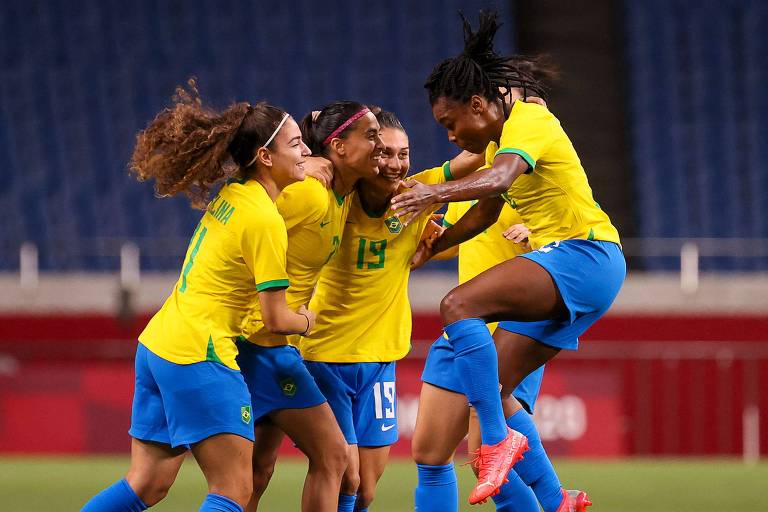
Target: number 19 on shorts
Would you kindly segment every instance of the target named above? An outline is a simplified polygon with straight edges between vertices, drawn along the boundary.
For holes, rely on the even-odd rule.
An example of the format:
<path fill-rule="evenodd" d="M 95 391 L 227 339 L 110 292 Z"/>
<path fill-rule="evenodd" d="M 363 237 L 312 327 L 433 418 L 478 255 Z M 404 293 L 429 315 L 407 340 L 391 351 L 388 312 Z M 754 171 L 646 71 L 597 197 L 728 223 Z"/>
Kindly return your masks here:
<path fill-rule="evenodd" d="M 383 382 L 376 382 L 373 387 L 375 411 L 376 419 L 390 419 L 395 418 L 395 382 L 391 381 L 385 381 Z"/>

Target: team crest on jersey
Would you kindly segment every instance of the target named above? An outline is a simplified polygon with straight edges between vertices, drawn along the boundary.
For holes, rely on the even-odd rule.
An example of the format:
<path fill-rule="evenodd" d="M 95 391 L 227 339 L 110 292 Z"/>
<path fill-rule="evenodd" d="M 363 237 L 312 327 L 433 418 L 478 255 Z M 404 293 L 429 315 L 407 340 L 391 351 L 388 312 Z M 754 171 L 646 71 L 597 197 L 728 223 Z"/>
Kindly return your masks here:
<path fill-rule="evenodd" d="M 285 378 L 280 381 L 281 391 L 282 389 L 283 394 L 289 397 L 293 397 L 296 393 L 297 389 L 297 386 L 295 382 L 292 378 Z"/>
<path fill-rule="evenodd" d="M 384 220 L 384 222 L 388 230 L 393 234 L 398 234 L 402 229 L 402 224 L 399 218 L 394 215 Z"/>
<path fill-rule="evenodd" d="M 246 424 L 250 424 L 252 416 L 251 407 L 250 405 L 247 406 L 242 406 L 241 409 L 241 417 L 242 421 Z"/>

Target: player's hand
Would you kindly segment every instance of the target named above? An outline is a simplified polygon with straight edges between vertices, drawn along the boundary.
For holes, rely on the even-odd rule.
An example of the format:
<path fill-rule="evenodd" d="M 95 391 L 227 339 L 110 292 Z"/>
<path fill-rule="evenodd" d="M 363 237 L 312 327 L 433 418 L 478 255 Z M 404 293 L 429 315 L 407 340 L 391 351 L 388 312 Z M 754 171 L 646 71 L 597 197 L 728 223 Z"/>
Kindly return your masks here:
<path fill-rule="evenodd" d="M 429 239 L 425 239 L 420 242 L 415 253 L 412 258 L 410 265 L 410 269 L 414 270 L 424 265 L 434 254 L 432 248 L 434 241 Z"/>
<path fill-rule="evenodd" d="M 431 218 L 425 227 L 422 233 L 421 240 L 426 240 L 431 245 L 442 233 L 446 228 L 443 227 L 442 222 L 443 214 L 433 214 Z"/>
<path fill-rule="evenodd" d="M 437 198 L 434 192 L 434 187 L 423 184 L 415 180 L 402 181 L 400 186 L 407 189 L 392 199 L 392 208 L 404 224 L 407 225 L 415 219 L 429 207 L 437 202 Z"/>
<path fill-rule="evenodd" d="M 522 244 L 524 248 L 530 249 L 529 243 L 529 239 L 530 231 L 524 224 L 515 224 L 506 229 L 503 233 L 503 235 L 506 239 L 511 241 L 517 244 Z"/>
<path fill-rule="evenodd" d="M 316 314 L 312 311 L 308 309 L 305 305 L 301 305 L 297 312 L 304 316 L 308 319 L 308 326 L 305 332 L 299 333 L 303 336 L 306 336 L 310 334 L 313 329 L 315 325 L 316 319 Z"/>
<path fill-rule="evenodd" d="M 333 165 L 330 160 L 322 157 L 307 157 L 303 165 L 306 176 L 314 177 L 322 183 L 326 188 L 330 189 L 334 173 Z"/>

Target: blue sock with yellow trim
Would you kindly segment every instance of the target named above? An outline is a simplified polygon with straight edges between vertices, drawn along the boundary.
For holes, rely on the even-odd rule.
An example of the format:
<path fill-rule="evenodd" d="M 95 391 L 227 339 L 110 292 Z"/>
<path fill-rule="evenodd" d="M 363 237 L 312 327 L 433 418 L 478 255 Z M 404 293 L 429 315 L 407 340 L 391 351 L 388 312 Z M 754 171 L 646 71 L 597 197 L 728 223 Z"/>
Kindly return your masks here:
<path fill-rule="evenodd" d="M 211 493 L 209 493 L 205 499 L 198 512 L 243 512 L 243 508 L 237 503 L 231 499 L 222 495 Z"/>
<path fill-rule="evenodd" d="M 136 495 L 135 491 L 131 488 L 126 479 L 121 479 L 92 498 L 87 502 L 81 510 L 81 512 L 142 512 L 148 508 L 146 504 Z"/>
<path fill-rule="evenodd" d="M 544 449 L 532 416 L 526 411 L 521 409 L 506 420 L 509 427 L 527 436 L 530 449 L 525 453 L 524 458 L 513 467 L 513 471 L 519 475 L 523 482 L 531 487 L 545 512 L 555 512 L 559 507 L 563 498 L 559 479 Z"/>
<path fill-rule="evenodd" d="M 418 478 L 418 483 L 415 493 L 415 512 L 458 512 L 458 491 L 457 478 L 452 464 L 434 466 L 430 465 L 417 464 Z"/>
<path fill-rule="evenodd" d="M 478 317 L 456 321 L 445 327 L 445 332 L 454 349 L 455 361 L 458 370 L 457 374 L 462 385 L 468 400 L 475 408 L 480 426 L 482 443 L 486 445 L 494 445 L 505 439 L 508 432 L 500 396 L 497 355 L 493 339 L 484 321 Z"/>
<path fill-rule="evenodd" d="M 338 512 L 353 512 L 355 504 L 357 498 L 356 495 L 340 494 L 339 496 L 338 509 L 337 507 Z"/>

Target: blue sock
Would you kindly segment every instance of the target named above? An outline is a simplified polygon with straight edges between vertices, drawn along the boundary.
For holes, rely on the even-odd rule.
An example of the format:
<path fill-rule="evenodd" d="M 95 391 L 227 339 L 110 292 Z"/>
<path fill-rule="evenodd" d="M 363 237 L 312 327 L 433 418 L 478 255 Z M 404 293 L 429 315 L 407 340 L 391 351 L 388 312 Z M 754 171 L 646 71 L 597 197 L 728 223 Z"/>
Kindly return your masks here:
<path fill-rule="evenodd" d="M 340 494 L 339 497 L 338 508 L 338 512 L 353 512 L 356 499 L 356 495 Z"/>
<path fill-rule="evenodd" d="M 498 495 L 491 497 L 496 504 L 496 512 L 540 512 L 539 504 L 535 495 L 530 487 L 523 482 L 514 470 L 511 470 L 508 476 L 509 482 L 503 485 Z"/>
<path fill-rule="evenodd" d="M 122 479 L 93 497 L 81 510 L 81 512 L 142 512 L 148 508 L 140 498 L 136 494 L 125 479 Z"/>
<path fill-rule="evenodd" d="M 231 499 L 218 494 L 209 493 L 205 499 L 198 512 L 243 512 L 243 508 L 237 503 Z"/>
<path fill-rule="evenodd" d="M 527 436 L 530 449 L 524 455 L 524 459 L 516 464 L 513 469 L 527 485 L 531 487 L 545 512 L 555 512 L 562 501 L 561 485 L 556 473 L 545 451 L 531 415 L 524 410 L 520 410 L 508 418 L 507 422 L 509 427 Z"/>
<path fill-rule="evenodd" d="M 415 491 L 415 512 L 458 512 L 458 486 L 453 464 L 436 466 L 417 464 L 418 476 L 418 485 Z"/>
<path fill-rule="evenodd" d="M 505 422 L 500 395 L 497 355 L 493 339 L 483 320 L 478 318 L 471 318 L 454 322 L 444 329 L 454 349 L 457 372 L 468 400 L 475 408 L 478 417 L 483 445 L 493 445 L 499 443 L 507 436 L 507 426 Z"/>

